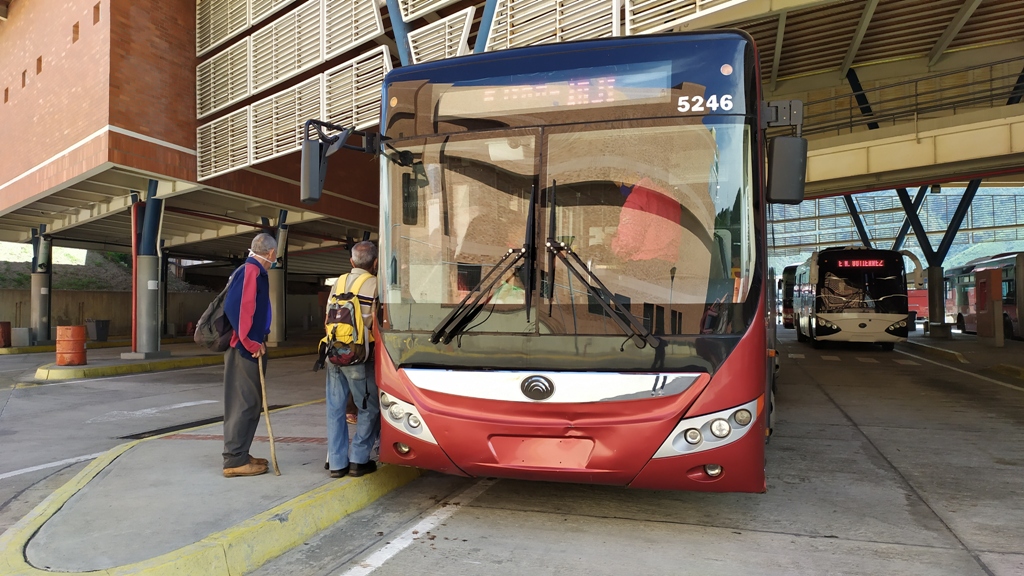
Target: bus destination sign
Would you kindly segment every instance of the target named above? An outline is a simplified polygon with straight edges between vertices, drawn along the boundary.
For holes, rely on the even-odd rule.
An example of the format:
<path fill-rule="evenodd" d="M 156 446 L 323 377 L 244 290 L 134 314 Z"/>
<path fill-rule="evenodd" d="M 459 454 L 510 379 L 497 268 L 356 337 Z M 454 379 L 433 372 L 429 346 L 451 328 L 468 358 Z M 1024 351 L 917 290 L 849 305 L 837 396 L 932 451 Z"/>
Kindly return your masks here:
<path fill-rule="evenodd" d="M 884 260 L 880 259 L 859 259 L 855 260 L 837 260 L 837 268 L 881 268 L 885 266 Z"/>

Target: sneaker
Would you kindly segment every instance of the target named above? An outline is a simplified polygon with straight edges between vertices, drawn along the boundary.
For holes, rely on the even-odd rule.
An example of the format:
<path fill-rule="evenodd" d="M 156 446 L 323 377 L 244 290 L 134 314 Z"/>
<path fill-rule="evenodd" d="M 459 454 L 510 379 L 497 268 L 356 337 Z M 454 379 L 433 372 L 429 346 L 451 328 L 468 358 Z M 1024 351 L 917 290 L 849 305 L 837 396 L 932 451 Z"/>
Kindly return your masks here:
<path fill-rule="evenodd" d="M 355 463 L 348 475 L 355 477 L 358 477 L 375 472 L 377 469 L 377 465 L 375 461 L 371 460 L 366 463 Z"/>
<path fill-rule="evenodd" d="M 341 469 L 337 470 L 330 470 L 330 478 L 341 478 L 347 476 L 350 472 L 350 465 L 347 465 Z"/>
<path fill-rule="evenodd" d="M 269 467 L 265 464 L 263 465 L 255 464 L 251 462 L 239 467 L 229 468 L 223 468 L 223 476 L 227 478 L 246 476 L 255 476 L 267 473 Z"/>
<path fill-rule="evenodd" d="M 269 461 L 267 459 L 259 458 L 254 457 L 250 455 L 249 458 L 249 463 L 258 465 L 267 466 L 269 465 Z"/>

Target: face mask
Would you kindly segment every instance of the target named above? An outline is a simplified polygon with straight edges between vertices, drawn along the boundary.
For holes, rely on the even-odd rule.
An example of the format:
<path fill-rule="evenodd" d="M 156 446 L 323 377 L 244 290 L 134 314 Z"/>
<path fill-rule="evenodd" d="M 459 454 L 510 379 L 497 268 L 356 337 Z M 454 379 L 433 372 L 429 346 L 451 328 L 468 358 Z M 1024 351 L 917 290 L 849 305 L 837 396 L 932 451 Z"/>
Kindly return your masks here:
<path fill-rule="evenodd" d="M 248 252 L 249 256 L 259 259 L 271 265 L 275 262 L 255 253 L 250 249 Z"/>

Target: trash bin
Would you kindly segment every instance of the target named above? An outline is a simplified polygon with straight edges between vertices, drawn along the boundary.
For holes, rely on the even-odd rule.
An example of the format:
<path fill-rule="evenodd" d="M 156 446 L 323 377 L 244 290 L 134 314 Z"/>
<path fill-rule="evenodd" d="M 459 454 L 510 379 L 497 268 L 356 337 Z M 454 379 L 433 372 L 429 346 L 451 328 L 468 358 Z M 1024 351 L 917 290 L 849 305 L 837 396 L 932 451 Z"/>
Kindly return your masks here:
<path fill-rule="evenodd" d="M 908 332 L 916 332 L 917 311 L 910 311 L 908 314 Z"/>
<path fill-rule="evenodd" d="M 84 326 L 59 326 L 57 329 L 56 352 L 56 364 L 59 366 L 77 366 L 86 364 L 86 330 Z"/>
<path fill-rule="evenodd" d="M 103 342 L 107 341 L 109 334 L 109 330 L 110 320 L 86 320 L 86 328 L 89 340 Z"/>
<path fill-rule="evenodd" d="M 8 347 L 12 346 L 11 322 L 5 322 L 0 322 L 0 347 Z"/>

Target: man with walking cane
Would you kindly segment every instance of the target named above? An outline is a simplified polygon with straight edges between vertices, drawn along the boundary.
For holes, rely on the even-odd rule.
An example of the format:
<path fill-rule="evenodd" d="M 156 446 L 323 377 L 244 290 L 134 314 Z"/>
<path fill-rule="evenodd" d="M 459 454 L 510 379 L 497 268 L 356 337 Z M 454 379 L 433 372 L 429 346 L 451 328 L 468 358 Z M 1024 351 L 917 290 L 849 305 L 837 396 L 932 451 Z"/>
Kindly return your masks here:
<path fill-rule="evenodd" d="M 233 328 L 230 346 L 225 353 L 224 392 L 224 433 L 223 474 L 226 478 L 265 474 L 268 470 L 267 459 L 252 457 L 249 452 L 259 421 L 261 408 L 265 405 L 261 383 L 266 370 L 266 338 L 270 331 L 272 314 L 267 269 L 275 262 L 277 243 L 272 235 L 261 233 L 254 238 L 245 263 L 232 275 L 224 302 L 224 312 Z"/>

